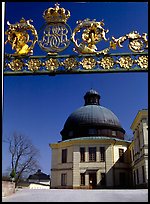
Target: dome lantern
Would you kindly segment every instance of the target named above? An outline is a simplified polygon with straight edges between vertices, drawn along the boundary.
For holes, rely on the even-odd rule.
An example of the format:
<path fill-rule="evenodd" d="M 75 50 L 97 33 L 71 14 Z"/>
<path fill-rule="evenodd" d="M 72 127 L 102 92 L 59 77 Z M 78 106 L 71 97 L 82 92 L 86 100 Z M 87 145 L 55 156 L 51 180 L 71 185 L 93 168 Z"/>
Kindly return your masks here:
<path fill-rule="evenodd" d="M 99 101 L 100 99 L 100 95 L 98 94 L 99 93 L 92 89 L 86 93 L 84 97 L 85 103 L 84 105 L 86 106 L 87 105 L 100 105 Z"/>

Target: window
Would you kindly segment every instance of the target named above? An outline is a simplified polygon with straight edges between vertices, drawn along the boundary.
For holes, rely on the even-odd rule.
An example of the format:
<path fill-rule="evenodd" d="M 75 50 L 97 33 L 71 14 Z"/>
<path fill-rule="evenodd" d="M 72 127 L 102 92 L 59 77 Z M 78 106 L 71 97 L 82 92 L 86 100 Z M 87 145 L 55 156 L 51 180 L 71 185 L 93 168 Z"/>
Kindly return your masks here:
<path fill-rule="evenodd" d="M 85 162 L 85 149 L 86 148 L 82 147 L 80 149 L 80 160 L 81 162 Z"/>
<path fill-rule="evenodd" d="M 64 174 L 65 173 L 61 174 L 61 186 L 66 186 L 67 184 L 67 174 L 66 173 Z"/>
<path fill-rule="evenodd" d="M 67 149 L 62 149 L 62 163 L 66 163 L 67 161 Z"/>
<path fill-rule="evenodd" d="M 136 172 L 137 176 L 137 184 L 139 184 L 139 173 L 137 168 Z"/>
<path fill-rule="evenodd" d="M 85 173 L 81 173 L 80 176 L 80 181 L 81 185 L 85 185 Z"/>
<path fill-rule="evenodd" d="M 100 147 L 100 161 L 103 162 L 105 161 L 105 147 Z"/>
<path fill-rule="evenodd" d="M 106 184 L 106 174 L 105 173 L 101 173 L 101 181 L 100 182 L 102 186 L 105 186 Z"/>
<path fill-rule="evenodd" d="M 116 136 L 116 131 L 112 131 L 112 136 Z"/>
<path fill-rule="evenodd" d="M 93 161 L 92 162 L 96 161 L 96 147 L 89 147 L 89 161 Z"/>
<path fill-rule="evenodd" d="M 142 170 L 143 180 L 143 184 L 145 181 L 145 175 L 144 166 L 142 166 Z"/>
<path fill-rule="evenodd" d="M 124 149 L 119 148 L 119 162 L 124 162 Z"/>

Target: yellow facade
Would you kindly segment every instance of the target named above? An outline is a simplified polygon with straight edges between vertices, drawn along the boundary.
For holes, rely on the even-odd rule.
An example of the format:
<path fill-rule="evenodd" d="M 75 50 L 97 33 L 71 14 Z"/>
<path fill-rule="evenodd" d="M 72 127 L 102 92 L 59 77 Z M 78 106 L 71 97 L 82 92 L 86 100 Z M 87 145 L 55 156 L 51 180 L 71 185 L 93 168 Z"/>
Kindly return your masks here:
<path fill-rule="evenodd" d="M 132 161 L 131 161 L 133 180 L 133 185 L 136 187 L 147 187 L 148 185 L 148 111 L 147 109 L 143 109 L 138 112 L 131 126 L 131 128 L 133 131 L 134 138 L 129 148 L 131 152 L 131 157 Z"/>
<path fill-rule="evenodd" d="M 128 156 L 129 155 L 128 148 L 130 142 L 118 139 L 110 138 L 104 139 L 100 137 L 96 139 L 91 137 L 91 139 L 84 138 L 84 139 L 81 138 L 73 140 L 58 142 L 60 143 L 50 144 L 50 146 L 52 149 L 52 157 L 51 180 L 51 188 L 94 188 L 90 184 L 90 176 L 95 174 L 96 185 L 95 188 L 102 188 L 105 186 L 101 186 L 101 179 L 102 174 L 106 174 L 106 182 L 105 187 L 111 188 L 114 187 L 120 187 L 120 180 L 123 180 L 120 178 L 121 172 L 126 178 L 126 182 L 123 187 L 132 185 L 127 181 L 131 181 L 131 176 L 129 172 L 130 166 Z M 96 162 L 89 162 L 89 150 L 88 152 L 89 147 L 96 147 Z M 67 163 L 61 163 L 62 153 L 62 149 L 67 149 Z M 105 147 L 105 161 L 103 162 L 100 161 L 100 150 L 99 152 L 100 147 Z M 83 162 L 80 161 L 80 147 L 85 147 L 85 161 Z M 124 163 L 119 162 L 119 149 L 124 149 Z M 65 186 L 61 186 L 61 175 L 66 173 L 66 179 L 67 181 Z M 81 185 L 81 173 L 85 174 L 85 185 Z"/>

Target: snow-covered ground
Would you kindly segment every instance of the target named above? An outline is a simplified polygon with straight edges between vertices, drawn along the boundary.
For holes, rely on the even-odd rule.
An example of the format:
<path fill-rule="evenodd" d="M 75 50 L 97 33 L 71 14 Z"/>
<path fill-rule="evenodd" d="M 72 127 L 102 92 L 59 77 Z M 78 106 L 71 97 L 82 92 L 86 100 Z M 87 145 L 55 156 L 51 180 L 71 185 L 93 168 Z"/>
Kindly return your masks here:
<path fill-rule="evenodd" d="M 2 197 L 2 202 L 148 202 L 148 189 L 126 190 L 128 189 L 116 190 L 107 190 L 103 189 L 95 190 L 83 190 L 63 189 L 29 189 L 25 188 L 27 189 L 20 189 L 16 191 L 16 193 L 7 197 Z"/>

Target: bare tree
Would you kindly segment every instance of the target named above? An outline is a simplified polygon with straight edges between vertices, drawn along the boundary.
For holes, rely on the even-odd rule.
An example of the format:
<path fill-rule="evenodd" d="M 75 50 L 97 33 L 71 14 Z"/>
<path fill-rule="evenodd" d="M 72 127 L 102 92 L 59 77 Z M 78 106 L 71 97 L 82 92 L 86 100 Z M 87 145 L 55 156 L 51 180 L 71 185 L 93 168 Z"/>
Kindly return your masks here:
<path fill-rule="evenodd" d="M 11 171 L 10 175 L 12 179 L 13 178 L 17 186 L 18 183 L 23 174 L 28 174 L 34 172 L 39 168 L 39 164 L 38 159 L 40 155 L 39 151 L 32 143 L 30 139 L 21 134 L 14 133 L 12 136 L 7 139 L 7 141 L 9 144 L 9 151 L 11 155 Z"/>

